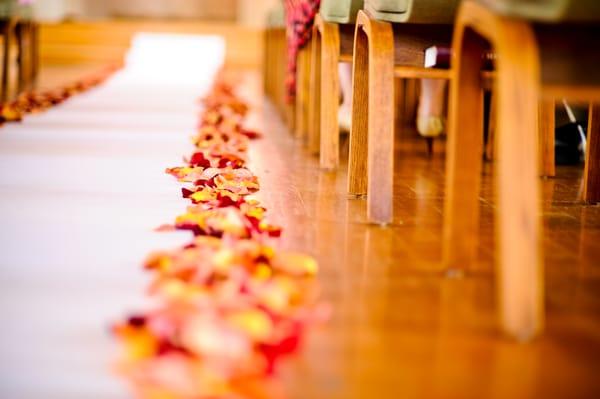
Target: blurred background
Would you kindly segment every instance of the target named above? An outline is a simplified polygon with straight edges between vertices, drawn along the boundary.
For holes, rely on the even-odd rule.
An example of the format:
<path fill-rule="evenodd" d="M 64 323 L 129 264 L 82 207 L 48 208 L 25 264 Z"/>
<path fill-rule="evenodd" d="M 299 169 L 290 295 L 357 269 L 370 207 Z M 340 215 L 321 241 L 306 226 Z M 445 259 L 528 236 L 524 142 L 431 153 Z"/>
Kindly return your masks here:
<path fill-rule="evenodd" d="M 35 7 L 37 17 L 44 20 L 60 21 L 66 19 L 81 19 L 86 20 L 116 17 L 125 18 L 164 18 L 212 20 L 234 22 L 256 26 L 261 24 L 263 20 L 262 16 L 271 5 L 275 4 L 277 0 L 130 0 L 126 1 L 112 0 L 45 0 L 36 2 Z"/>
<path fill-rule="evenodd" d="M 42 65 L 59 64 L 103 63 L 120 61 L 125 53 L 134 33 L 140 31 L 222 35 L 227 41 L 227 65 L 246 68 L 258 68 L 262 61 L 262 31 L 268 11 L 278 0 L 79 0 L 44 0 L 33 2 L 35 19 L 40 22 L 40 60 Z"/>

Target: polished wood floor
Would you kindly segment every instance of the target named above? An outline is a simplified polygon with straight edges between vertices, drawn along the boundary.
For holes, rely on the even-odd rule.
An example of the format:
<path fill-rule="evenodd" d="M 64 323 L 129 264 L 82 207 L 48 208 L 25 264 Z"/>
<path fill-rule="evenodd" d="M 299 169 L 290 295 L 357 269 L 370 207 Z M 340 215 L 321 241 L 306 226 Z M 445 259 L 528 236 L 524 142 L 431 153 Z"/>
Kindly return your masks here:
<path fill-rule="evenodd" d="M 251 148 L 251 167 L 261 178 L 261 195 L 275 221 L 284 225 L 284 246 L 313 254 L 322 265 L 318 280 L 322 299 L 331 304 L 333 312 L 330 322 L 312 332 L 301 356 L 287 364 L 283 374 L 284 384 L 294 399 L 435 398 L 600 398 L 600 206 L 584 206 L 580 203 L 582 167 L 558 167 L 557 178 L 543 180 L 543 209 L 547 326 L 545 336 L 531 343 L 520 344 L 500 335 L 495 328 L 495 314 L 493 218 L 494 206 L 492 164 L 485 164 L 480 204 L 482 211 L 479 263 L 463 277 L 448 276 L 441 267 L 441 245 L 444 174 L 443 143 L 437 143 L 435 155 L 429 160 L 424 142 L 398 139 L 395 157 L 394 223 L 386 228 L 366 224 L 366 200 L 348 198 L 346 191 L 346 153 L 339 172 L 319 171 L 317 158 L 308 154 L 301 143 L 293 138 L 270 103 L 258 96 L 255 83 L 251 96 L 262 109 L 255 122 L 267 136 Z"/>

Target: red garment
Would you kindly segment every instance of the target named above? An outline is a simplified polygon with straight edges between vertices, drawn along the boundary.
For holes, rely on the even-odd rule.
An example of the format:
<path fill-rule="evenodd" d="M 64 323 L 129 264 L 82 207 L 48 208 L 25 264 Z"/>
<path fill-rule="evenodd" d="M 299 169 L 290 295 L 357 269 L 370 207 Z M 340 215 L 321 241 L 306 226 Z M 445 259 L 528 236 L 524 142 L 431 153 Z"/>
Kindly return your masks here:
<path fill-rule="evenodd" d="M 288 58 L 286 82 L 287 92 L 287 100 L 291 103 L 294 101 L 296 93 L 296 80 L 297 58 L 298 51 L 308 43 L 311 37 L 313 23 L 315 17 L 319 10 L 320 0 L 285 0 L 286 25 L 288 49 Z"/>

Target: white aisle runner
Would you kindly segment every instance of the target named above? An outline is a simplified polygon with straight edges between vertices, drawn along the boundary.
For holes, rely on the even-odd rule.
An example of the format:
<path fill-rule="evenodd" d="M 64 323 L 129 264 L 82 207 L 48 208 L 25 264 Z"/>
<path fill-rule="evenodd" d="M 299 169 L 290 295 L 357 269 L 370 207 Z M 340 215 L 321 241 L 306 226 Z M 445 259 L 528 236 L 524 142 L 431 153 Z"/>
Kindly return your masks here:
<path fill-rule="evenodd" d="M 188 138 L 194 132 L 198 113 L 197 98 L 208 90 L 224 59 L 224 43 L 221 38 L 141 34 L 135 39 L 124 69 L 99 88 L 78 96 L 43 114 L 27 117 L 24 122 L 0 128 L 0 357 L 0 399 L 112 399 L 129 397 L 123 385 L 108 369 L 115 349 L 107 329 L 112 321 L 118 320 L 129 312 L 143 308 L 147 279 L 139 264 L 150 251 L 182 243 L 187 235 L 155 233 L 152 228 L 170 221 L 186 207 L 179 195 L 179 185 L 163 172 L 166 167 L 180 164 L 182 155 L 191 151 Z"/>

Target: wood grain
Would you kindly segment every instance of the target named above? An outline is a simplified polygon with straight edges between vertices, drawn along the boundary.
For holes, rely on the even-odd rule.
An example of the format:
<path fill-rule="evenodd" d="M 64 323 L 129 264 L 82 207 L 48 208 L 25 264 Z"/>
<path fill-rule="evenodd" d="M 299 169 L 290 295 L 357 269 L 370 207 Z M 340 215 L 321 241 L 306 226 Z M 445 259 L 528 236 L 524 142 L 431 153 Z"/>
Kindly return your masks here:
<path fill-rule="evenodd" d="M 320 165 L 322 169 L 333 170 L 339 166 L 339 130 L 338 115 L 340 95 L 340 88 L 338 67 L 340 51 L 340 33 L 338 24 L 325 22 L 318 13 L 315 19 L 315 27 L 319 34 L 321 54 L 320 59 L 320 78 L 320 87 L 316 88 L 320 91 L 320 125 Z"/>
<path fill-rule="evenodd" d="M 286 34 L 284 28 L 267 28 L 264 37 L 265 57 L 263 64 L 264 72 L 263 79 L 265 91 L 277 108 L 282 118 L 286 118 L 287 106 L 287 89 L 285 84 L 287 65 L 286 57 L 287 51 Z"/>
<path fill-rule="evenodd" d="M 352 79 L 353 79 L 352 90 L 352 120 L 349 143 L 348 178 L 348 193 L 352 196 L 359 196 L 367 194 L 368 139 L 368 116 L 370 112 L 368 99 L 369 95 L 369 44 L 367 35 L 360 23 L 357 23 L 355 33 Z"/>
<path fill-rule="evenodd" d="M 452 76 L 450 70 L 446 69 L 431 68 L 427 68 L 420 66 L 415 66 L 395 65 L 394 70 L 394 76 L 407 79 L 448 79 Z"/>
<path fill-rule="evenodd" d="M 445 203 L 444 210 L 444 233 L 443 238 L 445 267 L 451 270 L 459 270 L 463 271 L 473 264 L 476 252 L 479 222 L 479 198 L 481 167 L 483 116 L 483 88 L 479 74 L 483 65 L 481 55 L 485 48 L 485 43 L 475 37 L 469 32 L 464 32 L 457 23 L 454 34 L 453 53 L 453 74 L 450 85 L 450 101 L 448 130 Z"/>
<path fill-rule="evenodd" d="M 596 103 L 591 103 L 589 107 L 587 139 L 587 147 L 585 167 L 584 178 L 584 201 L 588 203 L 596 203 L 600 202 L 600 139 L 599 135 L 600 125 L 600 104 Z"/>
<path fill-rule="evenodd" d="M 307 145 L 308 151 L 312 154 L 318 154 L 320 150 L 321 120 L 321 65 L 322 49 L 321 51 L 322 42 L 319 30 L 313 25 L 313 30 L 311 48 L 311 67 L 310 98 L 309 125 Z"/>
<path fill-rule="evenodd" d="M 310 83 L 310 66 L 311 61 L 310 46 L 306 46 L 299 50 L 298 56 L 297 67 L 296 96 L 296 111 L 295 115 L 296 119 L 295 130 L 295 136 L 301 139 L 305 137 L 307 132 L 309 99 Z"/>
<path fill-rule="evenodd" d="M 369 222 L 377 224 L 389 224 L 392 220 L 393 173 L 394 135 L 394 40 L 391 24 L 374 20 L 366 12 L 358 11 L 357 23 L 364 31 L 368 40 L 368 90 L 367 141 L 368 164 L 367 171 L 367 213 Z M 353 108 L 353 114 L 363 110 Z"/>
<path fill-rule="evenodd" d="M 539 137 L 540 165 L 540 175 L 546 177 L 552 177 L 556 175 L 555 162 L 555 102 L 552 100 L 540 100 L 539 111 L 539 127 L 538 131 Z"/>

